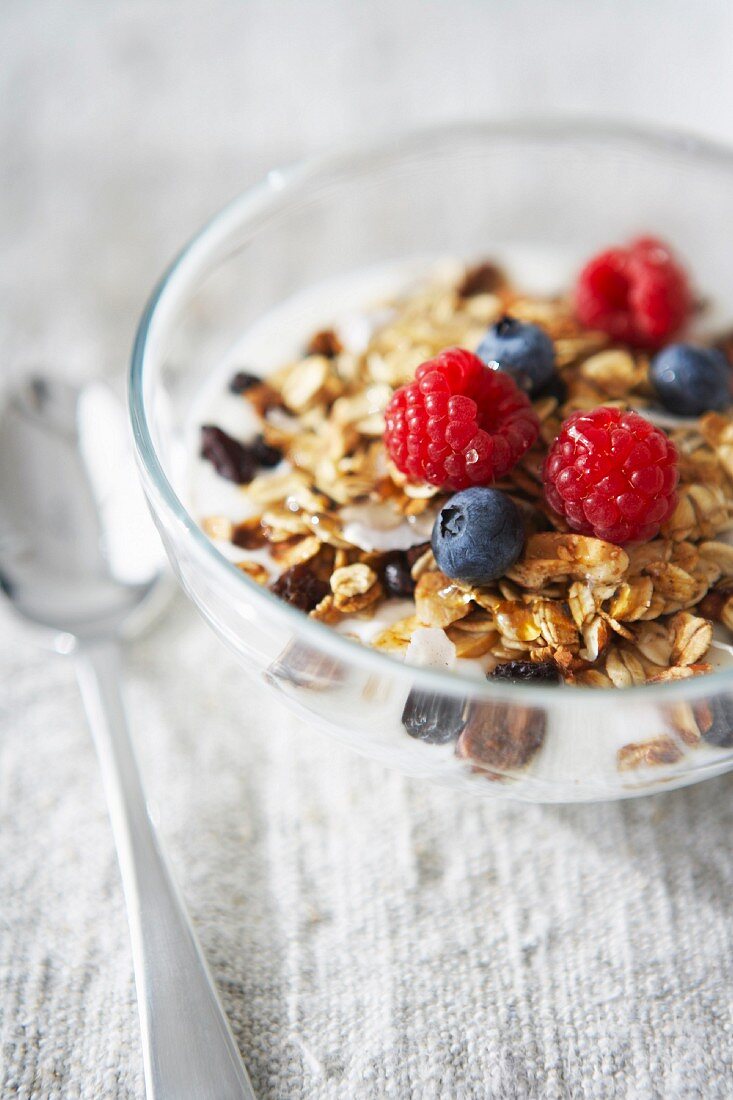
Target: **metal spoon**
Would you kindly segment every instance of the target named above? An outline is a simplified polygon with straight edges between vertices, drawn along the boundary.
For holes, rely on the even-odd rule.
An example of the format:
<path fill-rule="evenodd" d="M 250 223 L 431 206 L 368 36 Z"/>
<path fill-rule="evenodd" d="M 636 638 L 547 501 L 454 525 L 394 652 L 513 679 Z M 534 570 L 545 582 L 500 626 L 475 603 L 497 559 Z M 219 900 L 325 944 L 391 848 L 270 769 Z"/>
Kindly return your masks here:
<path fill-rule="evenodd" d="M 111 392 L 99 384 L 79 389 L 58 381 L 34 378 L 11 391 L 0 414 L 0 584 L 18 613 L 44 629 L 56 649 L 72 653 L 101 768 L 120 865 L 130 929 L 141 1026 L 147 1095 L 156 1100 L 254 1100 L 254 1096 L 195 934 L 149 816 L 127 728 L 119 681 L 120 639 L 147 618 L 159 589 L 160 550 L 142 502 L 127 451 L 123 412 Z"/>

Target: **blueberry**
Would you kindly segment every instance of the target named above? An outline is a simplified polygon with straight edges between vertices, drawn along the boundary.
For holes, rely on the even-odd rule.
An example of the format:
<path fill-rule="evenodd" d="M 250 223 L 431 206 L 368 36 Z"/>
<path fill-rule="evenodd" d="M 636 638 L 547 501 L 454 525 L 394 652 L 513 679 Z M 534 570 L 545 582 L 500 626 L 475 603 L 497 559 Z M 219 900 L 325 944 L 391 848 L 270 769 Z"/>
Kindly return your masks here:
<path fill-rule="evenodd" d="M 486 584 L 504 574 L 520 556 L 524 543 L 524 534 L 520 511 L 514 501 L 499 490 L 482 487 L 472 487 L 456 494 L 447 501 L 435 521 L 432 536 L 432 547 L 439 568 L 449 577 L 478 585 Z"/>
<path fill-rule="evenodd" d="M 549 383 L 555 369 L 555 355 L 553 341 L 539 326 L 517 320 L 509 316 L 502 316 L 485 334 L 477 350 L 477 355 L 488 365 L 497 364 L 499 369 L 510 375 L 521 389 L 534 395 Z"/>
<path fill-rule="evenodd" d="M 651 364 L 650 376 L 661 404 L 672 413 L 683 416 L 697 416 L 707 411 L 723 409 L 731 403 L 731 369 L 723 353 L 716 349 L 686 344 L 672 344 L 658 353 Z"/>

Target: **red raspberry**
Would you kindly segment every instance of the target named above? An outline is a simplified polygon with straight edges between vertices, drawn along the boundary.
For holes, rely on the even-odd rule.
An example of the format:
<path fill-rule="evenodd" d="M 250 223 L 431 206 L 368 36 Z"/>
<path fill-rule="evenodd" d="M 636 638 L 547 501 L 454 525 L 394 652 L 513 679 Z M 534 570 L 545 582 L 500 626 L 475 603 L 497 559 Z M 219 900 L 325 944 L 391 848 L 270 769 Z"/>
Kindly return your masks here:
<path fill-rule="evenodd" d="M 396 466 L 413 480 L 427 482 L 445 489 L 458 490 L 474 485 L 484 485 L 505 475 L 534 442 L 539 434 L 539 422 L 529 400 L 509 375 L 487 367 L 475 354 L 461 348 L 451 348 L 419 366 L 414 381 L 395 390 L 386 410 L 385 446 Z"/>
<path fill-rule="evenodd" d="M 624 412 L 614 407 L 600 407 L 589 411 L 576 412 L 566 420 L 550 449 L 544 467 L 545 496 L 552 508 L 564 517 L 573 530 L 618 544 L 649 541 L 675 509 L 677 498 L 675 490 L 678 480 L 677 449 L 665 433 L 634 412 Z"/>
<path fill-rule="evenodd" d="M 627 246 L 610 248 L 592 259 L 581 271 L 575 290 L 575 306 L 578 317 L 584 325 L 606 332 L 615 340 L 639 347 L 656 348 L 679 332 L 691 312 L 693 300 L 685 271 L 677 262 L 666 245 L 652 238 L 640 238 Z"/>

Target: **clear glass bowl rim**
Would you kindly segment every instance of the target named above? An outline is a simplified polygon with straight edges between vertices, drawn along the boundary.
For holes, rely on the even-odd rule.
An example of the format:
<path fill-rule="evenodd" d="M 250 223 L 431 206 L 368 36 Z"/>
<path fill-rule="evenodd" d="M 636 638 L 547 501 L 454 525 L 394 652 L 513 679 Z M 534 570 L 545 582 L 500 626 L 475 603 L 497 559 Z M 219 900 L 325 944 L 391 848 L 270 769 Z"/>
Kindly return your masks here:
<path fill-rule="evenodd" d="M 145 306 L 134 340 L 129 377 L 128 398 L 135 453 L 143 482 L 154 509 L 164 511 L 200 562 L 217 576 L 217 580 L 235 599 L 247 585 L 249 599 L 266 614 L 279 618 L 299 638 L 346 665 L 360 665 L 367 671 L 409 681 L 410 686 L 431 693 L 539 706 L 558 704 L 558 691 L 572 691 L 573 701 L 619 697 L 619 689 L 574 686 L 570 689 L 483 682 L 448 671 L 404 665 L 388 655 L 344 637 L 325 624 L 312 620 L 243 574 L 217 550 L 182 503 L 166 475 L 155 448 L 146 407 L 149 366 L 158 332 L 186 292 L 195 288 L 211 254 L 235 228 L 240 230 L 287 196 L 297 197 L 299 191 L 323 176 L 351 169 L 460 138 L 505 141 L 593 141 L 600 144 L 634 146 L 648 153 L 675 154 L 730 171 L 733 183 L 733 148 L 683 131 L 633 124 L 617 120 L 551 117 L 524 117 L 512 119 L 449 122 L 405 129 L 370 141 L 339 145 L 335 149 L 268 172 L 265 178 L 230 201 L 190 239 L 160 278 Z M 622 688 L 624 701 L 665 702 L 709 696 L 733 688 L 733 668 L 674 682 Z"/>

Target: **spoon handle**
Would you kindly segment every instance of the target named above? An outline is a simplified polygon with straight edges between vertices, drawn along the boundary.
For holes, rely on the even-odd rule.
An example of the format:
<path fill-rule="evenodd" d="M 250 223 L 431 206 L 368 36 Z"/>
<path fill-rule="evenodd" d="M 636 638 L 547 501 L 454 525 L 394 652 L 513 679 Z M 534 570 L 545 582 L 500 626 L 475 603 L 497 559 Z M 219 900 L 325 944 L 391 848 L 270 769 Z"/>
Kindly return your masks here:
<path fill-rule="evenodd" d="M 105 641 L 81 647 L 76 661 L 77 674 L 100 765 L 120 867 L 129 922 L 142 1037 L 147 1097 L 157 1100 L 254 1100 L 254 1095 L 199 944 L 150 819 L 128 731 L 120 684 L 120 655 L 117 643 Z"/>

